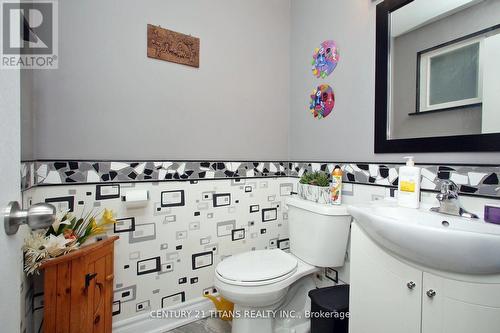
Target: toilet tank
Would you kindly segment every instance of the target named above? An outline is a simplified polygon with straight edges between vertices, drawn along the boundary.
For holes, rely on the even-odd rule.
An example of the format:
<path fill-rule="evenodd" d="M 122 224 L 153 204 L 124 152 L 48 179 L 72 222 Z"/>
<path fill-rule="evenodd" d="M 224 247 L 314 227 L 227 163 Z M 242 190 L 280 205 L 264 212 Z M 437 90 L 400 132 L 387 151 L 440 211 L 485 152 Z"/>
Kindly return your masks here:
<path fill-rule="evenodd" d="M 297 257 L 305 262 L 318 267 L 339 267 L 344 265 L 345 256 L 350 230 L 351 217 L 349 214 L 345 205 L 326 205 L 304 200 L 294 196 L 287 199 L 290 247 L 290 252 Z"/>

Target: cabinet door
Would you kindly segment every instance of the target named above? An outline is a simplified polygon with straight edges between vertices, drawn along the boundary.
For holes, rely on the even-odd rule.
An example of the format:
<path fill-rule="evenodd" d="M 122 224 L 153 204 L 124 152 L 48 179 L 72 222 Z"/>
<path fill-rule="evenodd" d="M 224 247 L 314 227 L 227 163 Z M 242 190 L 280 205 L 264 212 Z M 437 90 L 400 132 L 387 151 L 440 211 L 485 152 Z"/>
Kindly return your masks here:
<path fill-rule="evenodd" d="M 86 258 L 87 262 L 87 274 L 96 274 L 90 282 L 87 295 L 87 312 L 89 315 L 87 318 L 87 327 L 84 333 L 111 333 L 112 329 L 112 307 L 113 269 L 113 243 L 96 251 L 95 251 Z"/>
<path fill-rule="evenodd" d="M 93 302 L 88 302 L 93 312 L 93 333 L 105 333 L 105 310 L 107 301 L 105 276 L 106 276 L 106 257 L 101 257 L 93 263 L 93 271 L 97 274 L 94 280 L 94 289 Z"/>
<path fill-rule="evenodd" d="M 496 333 L 500 332 L 500 284 L 473 283 L 443 278 L 435 275 L 424 272 L 424 284 L 422 314 L 422 333 Z M 435 292 L 434 297 L 431 291 Z"/>
<path fill-rule="evenodd" d="M 381 332 L 386 333 L 421 333 L 421 310 L 422 272 L 397 260 L 379 247 L 354 223 L 352 227 L 351 241 L 350 290 L 350 310 L 349 333 Z"/>

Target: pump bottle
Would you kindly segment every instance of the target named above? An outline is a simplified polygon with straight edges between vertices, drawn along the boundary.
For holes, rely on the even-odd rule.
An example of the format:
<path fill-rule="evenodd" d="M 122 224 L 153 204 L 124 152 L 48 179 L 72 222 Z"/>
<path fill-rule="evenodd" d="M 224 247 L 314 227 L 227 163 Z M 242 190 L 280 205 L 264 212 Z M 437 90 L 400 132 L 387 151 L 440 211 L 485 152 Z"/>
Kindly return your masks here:
<path fill-rule="evenodd" d="M 405 159 L 407 159 L 406 165 L 399 168 L 398 195 L 398 205 L 402 207 L 413 208 L 419 208 L 420 202 L 420 192 L 421 172 L 421 168 L 416 167 L 412 156 L 406 156 Z"/>

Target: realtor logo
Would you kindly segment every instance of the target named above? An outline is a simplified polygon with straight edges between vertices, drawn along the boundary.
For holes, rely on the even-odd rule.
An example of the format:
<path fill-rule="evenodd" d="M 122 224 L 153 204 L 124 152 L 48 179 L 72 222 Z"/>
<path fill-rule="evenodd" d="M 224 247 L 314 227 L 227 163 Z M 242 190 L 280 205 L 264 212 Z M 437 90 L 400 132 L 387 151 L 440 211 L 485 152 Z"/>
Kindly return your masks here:
<path fill-rule="evenodd" d="M 55 69 L 58 65 L 58 57 L 57 54 L 58 48 L 57 3 L 55 0 L 43 0 L 26 2 L 22 1 L 4 0 L 0 0 L 2 5 L 1 62 L 0 68 L 5 69 Z"/>

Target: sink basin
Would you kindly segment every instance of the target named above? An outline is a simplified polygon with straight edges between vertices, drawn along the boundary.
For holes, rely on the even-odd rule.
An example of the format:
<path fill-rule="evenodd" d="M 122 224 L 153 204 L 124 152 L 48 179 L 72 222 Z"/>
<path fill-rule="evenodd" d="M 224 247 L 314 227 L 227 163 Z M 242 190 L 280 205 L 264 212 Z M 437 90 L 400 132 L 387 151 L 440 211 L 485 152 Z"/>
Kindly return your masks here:
<path fill-rule="evenodd" d="M 377 244 L 399 256 L 424 266 L 444 271 L 467 274 L 493 274 L 500 273 L 500 226 L 488 223 L 481 219 L 469 219 L 436 213 L 429 211 L 430 206 L 424 206 L 419 209 L 400 208 L 394 200 L 382 200 L 365 204 L 351 205 L 348 209 L 359 225 Z"/>

